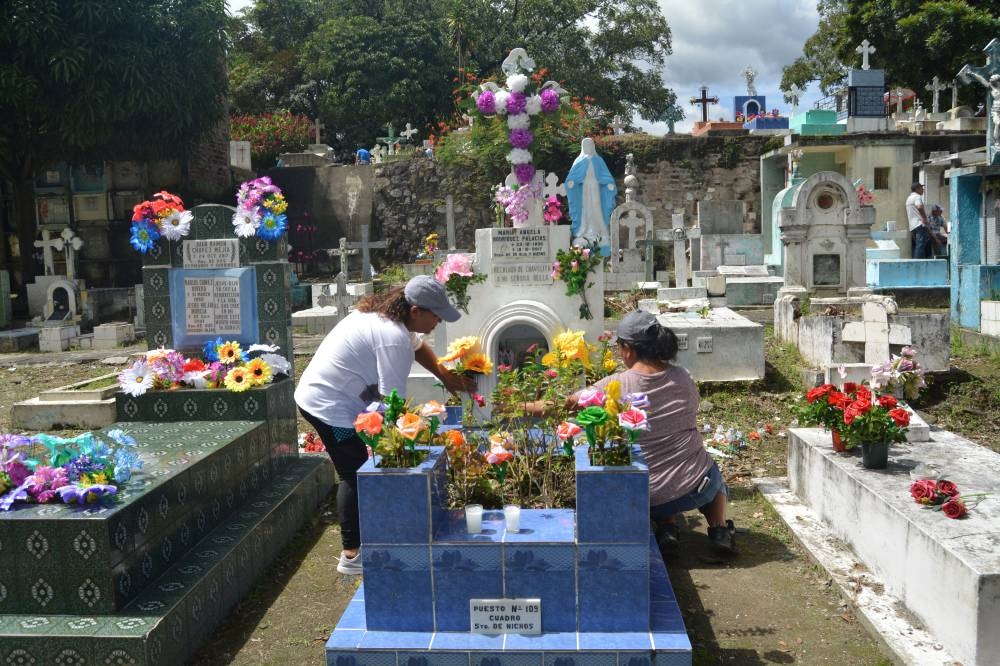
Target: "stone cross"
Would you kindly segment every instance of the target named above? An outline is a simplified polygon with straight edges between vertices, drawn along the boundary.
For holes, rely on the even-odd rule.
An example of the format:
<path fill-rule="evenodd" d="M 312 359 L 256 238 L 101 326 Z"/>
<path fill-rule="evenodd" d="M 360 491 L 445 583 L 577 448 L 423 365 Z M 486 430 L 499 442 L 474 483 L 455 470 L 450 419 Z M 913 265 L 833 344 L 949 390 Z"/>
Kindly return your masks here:
<path fill-rule="evenodd" d="M 66 272 L 67 278 L 71 281 L 75 279 L 75 271 L 76 251 L 82 247 L 84 243 L 69 227 L 63 229 L 60 235 L 63 242 L 63 247 L 58 249 L 64 249 L 66 257 Z"/>
<path fill-rule="evenodd" d="M 321 122 L 318 116 L 314 121 L 314 126 L 313 130 L 315 137 L 314 144 L 321 144 L 321 130 L 325 129 L 325 124 Z"/>
<path fill-rule="evenodd" d="M 911 345 L 911 331 L 909 327 L 895 324 L 889 324 L 886 307 L 882 303 L 874 302 L 866 302 L 862 304 L 862 322 L 848 322 L 843 325 L 842 340 L 850 342 L 863 342 L 865 346 L 865 363 L 869 365 L 879 364 L 890 358 L 890 345 Z"/>
<path fill-rule="evenodd" d="M 446 226 L 446 233 L 448 250 L 454 250 L 457 248 L 455 239 L 456 233 L 455 227 L 454 206 L 453 196 L 450 194 L 446 196 L 445 204 Z"/>
<path fill-rule="evenodd" d="M 52 250 L 62 251 L 63 247 L 63 239 L 60 237 L 52 238 L 49 230 L 42 230 L 42 240 L 38 240 L 34 241 L 34 247 L 42 248 L 43 256 L 44 271 L 45 275 L 54 275 L 54 263 Z"/>
<path fill-rule="evenodd" d="M 615 134 L 623 134 L 624 124 L 620 116 L 616 115 L 610 124 L 610 126 L 613 130 Z"/>
<path fill-rule="evenodd" d="M 395 134 L 393 125 L 390 123 L 385 126 L 387 130 L 387 136 L 383 137 L 376 137 L 376 140 L 380 143 L 386 144 L 389 148 L 389 154 L 394 154 L 393 147 L 401 138 Z"/>
<path fill-rule="evenodd" d="M 741 76 L 745 78 L 747 87 L 747 96 L 755 96 L 758 94 L 754 84 L 755 80 L 758 75 L 757 71 L 753 69 L 751 65 L 748 65 L 745 69 L 740 72 Z"/>
<path fill-rule="evenodd" d="M 358 249 L 349 249 L 346 237 L 339 238 L 339 247 L 335 249 L 331 249 L 327 250 L 328 255 L 332 257 L 340 257 L 340 273 L 346 277 L 349 272 L 349 263 L 348 256 L 358 254 Z"/>
<path fill-rule="evenodd" d="M 958 95 L 958 83 L 957 79 L 952 81 L 951 86 L 951 93 L 952 91 L 951 100 L 951 107 L 952 109 L 957 107 Z"/>
<path fill-rule="evenodd" d="M 418 134 L 419 131 L 416 129 L 411 127 L 411 123 L 407 122 L 406 125 L 406 129 L 400 132 L 400 136 L 405 138 L 408 143 L 411 142 L 414 135 Z"/>
<path fill-rule="evenodd" d="M 690 97 L 690 104 L 702 106 L 702 122 L 707 122 L 708 118 L 708 108 L 709 104 L 718 104 L 719 100 L 717 96 L 707 97 L 707 86 L 701 86 L 700 90 L 701 94 L 700 97 Z"/>
<path fill-rule="evenodd" d="M 788 90 L 788 97 L 792 107 L 792 116 L 796 115 L 799 102 L 803 89 L 793 83 Z"/>
<path fill-rule="evenodd" d="M 373 279 L 374 275 L 374 271 L 371 263 L 370 250 L 375 249 L 387 249 L 387 242 L 384 240 L 371 242 L 369 238 L 369 225 L 360 225 L 361 243 L 356 243 L 352 242 L 346 243 L 346 247 L 356 252 L 360 248 L 362 259 L 362 271 L 361 276 L 363 281 L 369 281 Z M 342 254 L 342 271 L 346 273 L 344 269 L 345 258 Z M 338 248 L 338 252 L 342 251 Z"/>
<path fill-rule="evenodd" d="M 679 288 L 687 287 L 689 277 L 687 255 L 687 246 L 690 240 L 701 237 L 700 227 L 686 228 L 684 224 L 684 218 L 682 213 L 673 213 L 672 218 L 673 246 L 675 277 L 675 286 Z"/>
<path fill-rule="evenodd" d="M 653 232 L 649 230 L 645 239 L 636 241 L 636 246 L 645 250 L 644 262 L 645 266 L 645 281 L 650 282 L 654 280 L 654 265 L 655 247 L 666 247 L 672 243 L 674 239 L 658 239 L 653 237 Z"/>
<path fill-rule="evenodd" d="M 862 55 L 862 70 L 870 70 L 869 59 L 869 55 L 876 51 L 875 46 L 874 48 L 866 38 L 861 43 L 855 50 L 858 53 Z"/>
<path fill-rule="evenodd" d="M 725 250 L 730 244 L 725 238 L 720 236 L 717 242 L 715 242 L 712 246 L 718 248 L 719 257 L 719 261 L 717 266 L 721 266 L 726 265 L 726 254 Z"/>
<path fill-rule="evenodd" d="M 932 113 L 937 114 L 939 111 L 939 93 L 944 90 L 946 90 L 948 86 L 943 83 L 939 82 L 939 78 L 935 75 L 930 83 L 925 86 L 925 89 L 932 92 Z"/>

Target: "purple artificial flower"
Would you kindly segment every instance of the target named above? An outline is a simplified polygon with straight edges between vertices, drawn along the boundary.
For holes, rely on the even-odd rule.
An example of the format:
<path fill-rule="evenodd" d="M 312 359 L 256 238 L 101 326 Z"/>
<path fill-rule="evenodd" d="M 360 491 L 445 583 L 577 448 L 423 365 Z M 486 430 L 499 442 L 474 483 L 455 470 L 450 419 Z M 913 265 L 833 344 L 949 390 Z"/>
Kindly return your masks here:
<path fill-rule="evenodd" d="M 8 511 L 16 501 L 26 501 L 28 498 L 27 486 L 28 482 L 26 481 L 16 487 L 0 497 L 0 510 L 4 511 Z"/>
<path fill-rule="evenodd" d="M 97 484 L 82 486 L 75 484 L 71 484 L 60 487 L 57 491 L 63 502 L 69 504 L 75 503 L 80 504 L 86 504 L 95 502 L 105 495 L 113 495 L 117 493 L 117 487 L 109 484 Z"/>
<path fill-rule="evenodd" d="M 514 172 L 518 182 L 521 185 L 526 185 L 532 182 L 535 174 L 535 167 L 530 163 L 523 163 L 521 164 L 517 164 L 514 168 Z"/>
<path fill-rule="evenodd" d="M 496 113 L 495 102 L 495 96 L 493 92 L 489 90 L 485 90 L 481 92 L 476 100 L 476 104 L 479 111 L 485 115 L 491 115 Z"/>
<path fill-rule="evenodd" d="M 25 447 L 31 444 L 31 438 L 23 435 L 2 433 L 4 434 L 0 434 L 0 448 L 5 449 L 13 449 Z"/>
<path fill-rule="evenodd" d="M 511 92 L 507 101 L 507 110 L 509 114 L 516 115 L 525 112 L 527 98 L 523 92 Z"/>
<path fill-rule="evenodd" d="M 629 403 L 632 408 L 645 409 L 651 404 L 646 393 L 640 392 L 636 392 L 634 393 L 630 393 L 625 396 L 625 400 Z"/>
<path fill-rule="evenodd" d="M 559 109 L 560 103 L 560 99 L 558 93 L 552 89 L 546 89 L 540 92 L 541 106 L 542 111 L 547 112 L 553 112 Z"/>
<path fill-rule="evenodd" d="M 10 478 L 12 486 L 20 486 L 31 474 L 30 469 L 17 457 L 0 465 Z"/>
<path fill-rule="evenodd" d="M 510 131 L 509 140 L 513 147 L 521 149 L 527 149 L 533 141 L 533 135 L 531 131 L 527 129 L 518 128 Z"/>
<path fill-rule="evenodd" d="M 25 480 L 26 488 L 30 497 L 39 503 L 47 503 L 53 500 L 58 488 L 69 484 L 66 469 L 47 466 L 38 466 L 33 474 Z"/>

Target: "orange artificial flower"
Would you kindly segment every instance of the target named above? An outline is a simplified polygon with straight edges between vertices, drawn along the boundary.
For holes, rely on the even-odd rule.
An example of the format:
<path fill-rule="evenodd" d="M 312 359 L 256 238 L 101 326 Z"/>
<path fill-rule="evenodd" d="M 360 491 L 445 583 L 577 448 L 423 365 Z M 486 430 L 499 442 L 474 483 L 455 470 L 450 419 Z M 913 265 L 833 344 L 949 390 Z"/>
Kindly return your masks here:
<path fill-rule="evenodd" d="M 465 445 L 466 441 L 461 430 L 455 429 L 446 431 L 445 436 L 447 445 L 455 449 L 457 449 Z"/>
<path fill-rule="evenodd" d="M 407 439 L 415 441 L 429 426 L 420 415 L 409 413 L 404 413 L 396 422 L 396 426 L 402 436 Z"/>
<path fill-rule="evenodd" d="M 374 411 L 372 412 L 364 412 L 358 415 L 354 423 L 355 430 L 366 434 L 373 437 L 381 433 L 383 424 L 383 417 L 380 412 Z"/>
<path fill-rule="evenodd" d="M 490 374 L 494 368 L 492 363 L 485 354 L 473 354 L 464 360 L 464 365 L 465 369 L 471 372 L 481 374 Z"/>

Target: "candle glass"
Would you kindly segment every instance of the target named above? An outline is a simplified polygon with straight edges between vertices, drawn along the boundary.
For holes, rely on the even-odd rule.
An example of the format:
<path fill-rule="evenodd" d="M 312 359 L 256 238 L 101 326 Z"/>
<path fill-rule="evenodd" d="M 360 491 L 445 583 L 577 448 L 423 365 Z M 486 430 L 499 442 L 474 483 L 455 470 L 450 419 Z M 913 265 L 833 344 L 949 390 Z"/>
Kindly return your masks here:
<path fill-rule="evenodd" d="M 509 504 L 504 506 L 504 514 L 506 531 L 509 533 L 516 533 L 520 531 L 520 514 L 521 510 L 518 505 Z"/>
<path fill-rule="evenodd" d="M 482 519 L 483 507 L 479 504 L 471 504 L 465 506 L 465 515 L 467 530 L 468 534 L 479 534 L 482 530 Z"/>

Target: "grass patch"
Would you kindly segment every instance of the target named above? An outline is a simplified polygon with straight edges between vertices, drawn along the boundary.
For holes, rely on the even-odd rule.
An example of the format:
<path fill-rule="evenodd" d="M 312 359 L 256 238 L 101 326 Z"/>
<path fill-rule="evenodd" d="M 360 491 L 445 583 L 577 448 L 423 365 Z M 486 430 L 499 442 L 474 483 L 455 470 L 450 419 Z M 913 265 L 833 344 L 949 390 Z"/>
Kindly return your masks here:
<path fill-rule="evenodd" d="M 86 391 L 99 389 L 113 386 L 118 384 L 118 379 L 117 374 L 112 374 L 96 378 L 86 383 L 74 386 L 69 390 L 78 391 Z"/>

